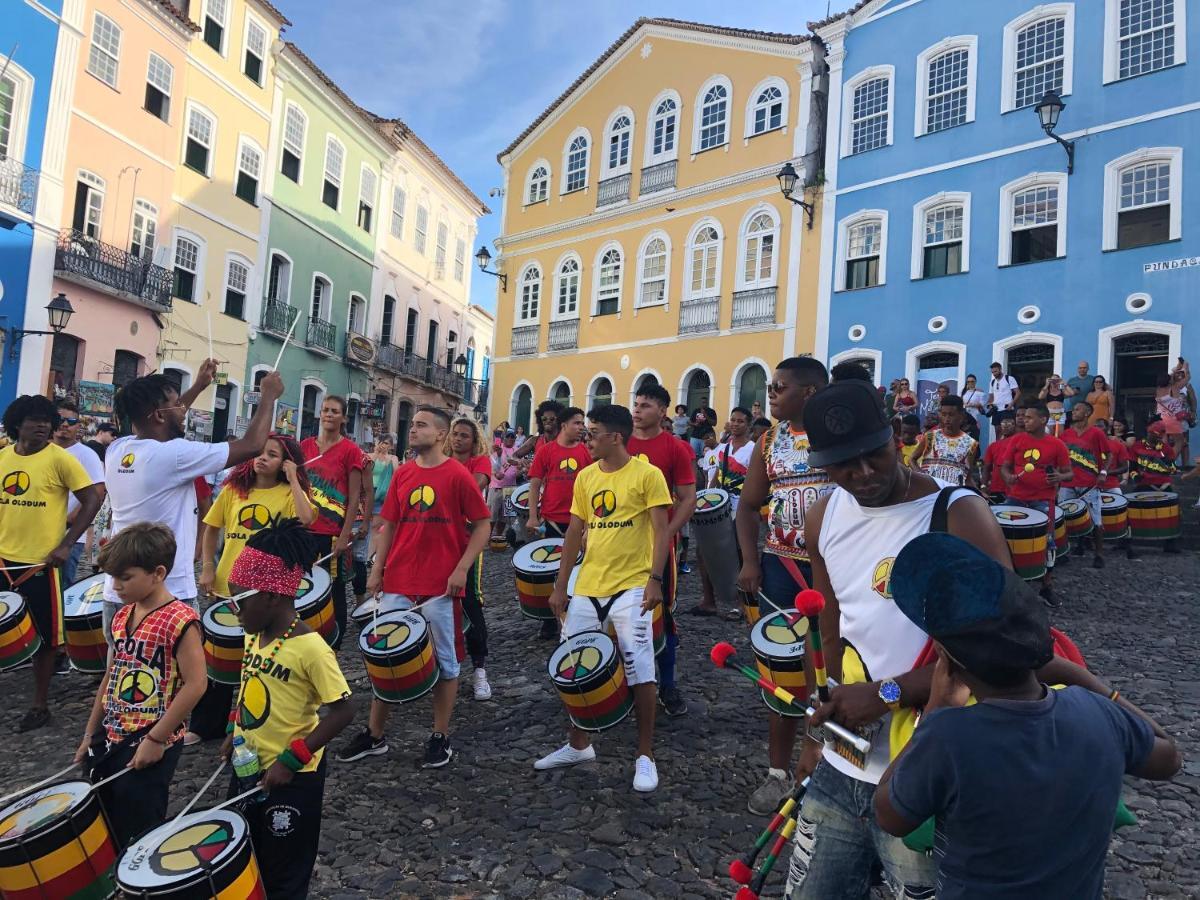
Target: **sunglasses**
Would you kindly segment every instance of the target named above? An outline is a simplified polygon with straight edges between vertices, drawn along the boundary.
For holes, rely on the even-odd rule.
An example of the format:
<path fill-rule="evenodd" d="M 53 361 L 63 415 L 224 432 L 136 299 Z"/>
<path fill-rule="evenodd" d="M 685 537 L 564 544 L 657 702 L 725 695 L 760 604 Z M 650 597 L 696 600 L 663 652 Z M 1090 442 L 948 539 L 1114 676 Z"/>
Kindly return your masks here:
<path fill-rule="evenodd" d="M 241 602 L 261 592 L 256 589 L 251 589 L 233 596 L 229 596 L 217 593 L 212 594 L 217 599 L 226 603 L 235 614 L 240 611 Z"/>
<path fill-rule="evenodd" d="M 70 426 L 74 426 L 78 424 L 81 420 L 78 418 L 70 418 L 63 417 L 61 420 L 61 424 Z"/>

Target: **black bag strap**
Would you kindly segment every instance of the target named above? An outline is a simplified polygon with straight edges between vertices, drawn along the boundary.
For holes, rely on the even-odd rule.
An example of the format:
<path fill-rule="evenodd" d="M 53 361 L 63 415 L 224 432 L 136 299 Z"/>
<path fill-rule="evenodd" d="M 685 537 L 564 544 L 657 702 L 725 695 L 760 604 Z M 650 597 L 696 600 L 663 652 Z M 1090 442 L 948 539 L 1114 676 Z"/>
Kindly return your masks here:
<path fill-rule="evenodd" d="M 980 491 L 965 485 L 950 485 L 941 489 L 935 501 L 930 520 L 929 532 L 948 533 L 948 510 L 951 497 L 957 491 L 968 491 L 987 501 Z"/>

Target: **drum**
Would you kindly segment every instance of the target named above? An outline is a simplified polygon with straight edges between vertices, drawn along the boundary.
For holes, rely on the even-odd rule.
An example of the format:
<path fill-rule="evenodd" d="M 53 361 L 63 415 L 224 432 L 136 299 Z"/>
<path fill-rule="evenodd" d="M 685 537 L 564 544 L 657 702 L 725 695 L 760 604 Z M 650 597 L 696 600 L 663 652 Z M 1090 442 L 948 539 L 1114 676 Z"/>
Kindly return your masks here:
<path fill-rule="evenodd" d="M 357 605 L 349 614 L 350 620 L 357 624 L 362 625 L 371 620 L 374 616 L 378 601 L 377 597 L 372 596 L 366 598 L 363 602 Z"/>
<path fill-rule="evenodd" d="M 1070 551 L 1070 546 L 1069 537 L 1066 525 L 1066 515 L 1063 506 L 1057 505 L 1055 508 L 1055 525 L 1054 529 L 1055 545 L 1055 557 L 1056 559 L 1069 555 Z"/>
<path fill-rule="evenodd" d="M 529 505 L 529 483 L 516 486 L 513 490 L 509 498 L 513 514 L 516 520 L 516 527 L 517 542 L 521 544 L 526 534 L 526 526 L 528 521 Z"/>
<path fill-rule="evenodd" d="M 116 847 L 96 793 L 87 781 L 67 781 L 41 788 L 0 810 L 0 896 L 7 898 L 105 898 L 113 895 L 112 871 L 116 858 Z"/>
<path fill-rule="evenodd" d="M 1059 507 L 1064 513 L 1068 538 L 1072 541 L 1076 541 L 1091 534 L 1094 527 L 1088 505 L 1082 499 L 1070 499 L 1063 502 Z"/>
<path fill-rule="evenodd" d="M 783 613 L 775 612 L 759 619 L 751 631 L 751 646 L 760 675 L 802 699 L 807 696 L 804 666 L 805 641 L 808 628 L 807 619 L 798 613 Z M 762 699 L 769 709 L 783 716 L 798 717 L 805 715 L 803 710 L 785 703 L 761 688 Z"/>
<path fill-rule="evenodd" d="M 303 577 L 297 593 L 295 606 L 297 612 L 309 627 L 321 634 L 331 646 L 338 640 L 339 634 L 329 573 L 319 566 Z"/>
<path fill-rule="evenodd" d="M 1179 495 L 1173 492 L 1159 491 L 1142 491 L 1125 494 L 1128 504 L 1128 520 L 1131 531 L 1131 537 L 1136 540 L 1163 541 L 1181 537 Z"/>
<path fill-rule="evenodd" d="M 502 552 L 508 549 L 508 543 L 506 538 L 502 535 L 492 536 L 489 542 L 489 549 L 494 552 Z"/>
<path fill-rule="evenodd" d="M 107 668 L 107 646 L 103 626 L 103 594 L 104 574 L 99 574 L 72 584 L 64 593 L 64 619 L 67 654 L 72 668 L 82 672 L 97 674 L 105 672 Z"/>
<path fill-rule="evenodd" d="M 247 823 L 241 815 L 229 809 L 214 809 L 188 814 L 149 831 L 123 852 L 116 868 L 116 882 L 123 896 L 131 898 L 170 898 L 174 900 L 189 900 L 202 898 L 266 900 L 266 893 L 252 848 Z"/>
<path fill-rule="evenodd" d="M 663 604 L 661 602 L 652 612 L 652 638 L 655 657 L 661 654 L 666 646 L 666 636 L 664 622 Z M 575 587 L 580 569 L 578 564 L 573 570 L 567 584 L 567 593 L 569 598 L 575 598 Z M 615 629 L 610 623 L 606 628 L 606 632 L 616 642 L 616 636 Z"/>
<path fill-rule="evenodd" d="M 697 492 L 696 510 L 691 520 L 698 556 L 703 560 L 706 573 L 713 586 L 715 601 L 719 609 L 727 609 L 737 604 L 736 583 L 739 565 L 736 534 L 732 519 L 732 504 L 730 496 L 724 489 L 708 488 Z"/>
<path fill-rule="evenodd" d="M 746 623 L 752 626 L 756 624 L 761 618 L 761 613 L 758 602 L 744 591 L 737 591 L 738 601 Z"/>
<path fill-rule="evenodd" d="M 991 509 L 1004 534 L 1012 556 L 1014 570 L 1025 580 L 1036 580 L 1043 577 L 1046 569 L 1047 533 L 1048 517 L 1036 510 L 1010 505 L 997 505 Z"/>
<path fill-rule="evenodd" d="M 227 601 L 213 604 L 206 609 L 202 617 L 203 646 L 208 678 L 216 684 L 238 685 L 244 651 L 244 633 L 236 614 Z"/>
<path fill-rule="evenodd" d="M 1119 540 L 1129 536 L 1129 502 L 1124 495 L 1101 491 L 1100 495 L 1101 499 L 1101 520 L 1104 540 Z"/>
<path fill-rule="evenodd" d="M 521 614 L 533 619 L 546 620 L 556 618 L 549 605 L 549 598 L 559 571 L 563 546 L 562 537 L 535 541 L 524 545 L 514 553 L 512 562 L 515 573 L 516 587 Z"/>
<path fill-rule="evenodd" d="M 600 731 L 617 724 L 633 709 L 633 697 L 626 680 L 624 667 L 614 639 L 607 633 L 600 631 L 585 631 L 563 642 L 555 650 L 548 661 L 548 674 L 563 701 L 573 725 L 587 731 Z"/>
<path fill-rule="evenodd" d="M 381 615 L 360 632 L 359 647 L 364 659 L 374 695 L 382 701 L 390 703 L 403 703 L 417 700 L 431 690 L 439 677 L 439 671 L 427 622 L 419 612 L 409 610 L 389 612 Z"/>
<path fill-rule="evenodd" d="M 18 666 L 27 661 L 41 649 L 42 640 L 36 629 L 23 597 L 13 592 L 0 592 L 0 671 Z"/>

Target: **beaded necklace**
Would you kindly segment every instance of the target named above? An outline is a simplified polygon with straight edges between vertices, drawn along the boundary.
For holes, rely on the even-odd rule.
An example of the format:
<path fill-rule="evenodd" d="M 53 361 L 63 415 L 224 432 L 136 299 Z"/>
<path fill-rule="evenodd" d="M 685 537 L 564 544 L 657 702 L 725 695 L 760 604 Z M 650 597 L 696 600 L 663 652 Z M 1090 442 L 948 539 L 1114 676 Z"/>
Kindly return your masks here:
<path fill-rule="evenodd" d="M 286 630 L 275 642 L 270 652 L 266 657 L 264 671 L 269 673 L 273 661 L 284 643 L 291 635 L 295 628 L 301 620 L 301 615 L 297 612 Z M 250 677 L 247 666 L 243 664 L 240 676 L 240 684 L 238 696 L 234 709 L 240 709 L 243 694 Z M 259 649 L 261 652 L 261 634 L 256 638 L 259 642 Z"/>

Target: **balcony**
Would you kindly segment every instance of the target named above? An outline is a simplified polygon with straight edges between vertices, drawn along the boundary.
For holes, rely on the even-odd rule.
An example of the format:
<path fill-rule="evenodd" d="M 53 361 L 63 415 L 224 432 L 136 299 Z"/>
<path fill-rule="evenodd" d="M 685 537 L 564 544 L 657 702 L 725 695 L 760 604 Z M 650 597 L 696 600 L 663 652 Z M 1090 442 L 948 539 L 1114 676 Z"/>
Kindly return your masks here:
<path fill-rule="evenodd" d="M 639 196 L 666 190 L 673 190 L 676 185 L 676 179 L 677 161 L 672 160 L 641 169 Z"/>
<path fill-rule="evenodd" d="M 38 177 L 38 170 L 31 168 L 12 158 L 0 158 L 0 206 L 8 206 L 30 216 L 34 214 Z"/>
<path fill-rule="evenodd" d="M 172 308 L 172 273 L 118 247 L 103 243 L 81 232 L 68 229 L 60 232 L 55 254 L 55 273 L 60 277 L 101 291 L 156 312 L 170 312 Z"/>
<path fill-rule="evenodd" d="M 306 336 L 306 343 L 309 348 L 330 354 L 334 353 L 336 329 L 333 323 L 319 318 L 310 317 L 308 324 Z"/>
<path fill-rule="evenodd" d="M 578 345 L 579 319 L 574 319 L 552 322 L 549 326 L 548 347 L 549 351 L 575 349 Z"/>
<path fill-rule="evenodd" d="M 537 354 L 540 327 L 536 325 L 517 327 L 512 330 L 511 356 Z"/>
<path fill-rule="evenodd" d="M 377 368 L 431 386 L 451 395 L 464 398 L 468 396 L 472 382 L 449 367 L 433 362 L 422 356 L 408 352 L 403 348 L 386 343 L 380 343 L 376 349 L 374 363 Z"/>
<path fill-rule="evenodd" d="M 263 330 L 282 338 L 288 334 L 295 317 L 299 315 L 299 311 L 291 307 L 286 301 L 275 298 L 268 297 L 264 309 L 262 324 Z"/>
<path fill-rule="evenodd" d="M 733 293 L 732 327 L 739 327 L 774 324 L 777 287 L 770 287 L 741 291 Z"/>
<path fill-rule="evenodd" d="M 681 301 L 680 310 L 680 320 L 679 335 L 717 331 L 720 305 L 720 296 Z"/>
<path fill-rule="evenodd" d="M 404 350 L 389 343 L 381 342 L 377 348 L 375 359 L 376 366 L 387 371 L 398 374 L 403 371 Z"/>
<path fill-rule="evenodd" d="M 632 177 L 630 173 L 600 181 L 598 185 L 597 198 L 597 209 L 602 207 L 629 200 Z"/>

